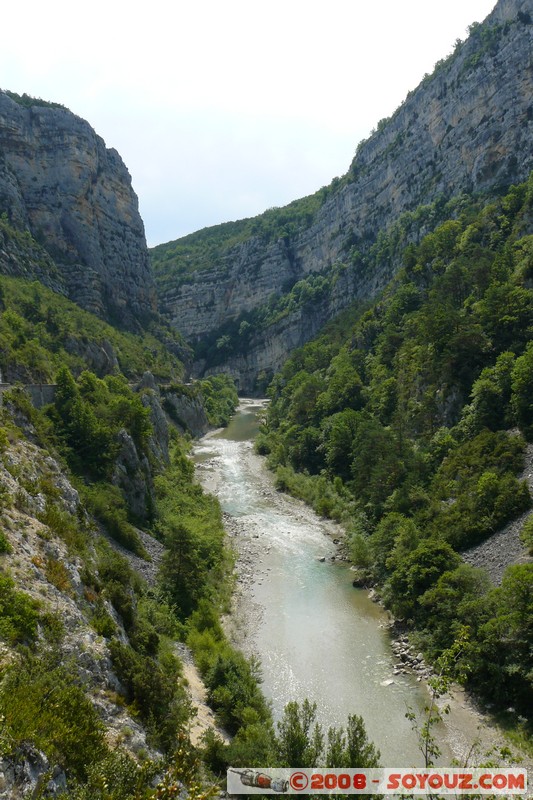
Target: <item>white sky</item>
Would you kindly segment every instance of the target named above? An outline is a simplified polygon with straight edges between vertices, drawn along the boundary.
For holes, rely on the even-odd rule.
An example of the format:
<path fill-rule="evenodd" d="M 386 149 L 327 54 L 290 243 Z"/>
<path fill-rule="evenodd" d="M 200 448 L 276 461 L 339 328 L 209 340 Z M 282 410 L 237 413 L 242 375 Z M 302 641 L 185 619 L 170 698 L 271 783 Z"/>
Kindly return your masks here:
<path fill-rule="evenodd" d="M 450 52 L 457 38 L 465 39 L 468 24 L 485 19 L 497 0 L 314 0 L 152 0 L 144 3 L 95 0 L 84 4 L 63 0 L 19 0 L 3 4 L 1 16 L 0 87 L 59 102 L 89 121 L 110 147 L 117 148 L 129 169 L 139 200 L 149 245 L 167 241 L 209 225 L 253 215 L 311 193 L 347 171 L 357 145 L 383 117 L 390 115 L 435 63 Z"/>

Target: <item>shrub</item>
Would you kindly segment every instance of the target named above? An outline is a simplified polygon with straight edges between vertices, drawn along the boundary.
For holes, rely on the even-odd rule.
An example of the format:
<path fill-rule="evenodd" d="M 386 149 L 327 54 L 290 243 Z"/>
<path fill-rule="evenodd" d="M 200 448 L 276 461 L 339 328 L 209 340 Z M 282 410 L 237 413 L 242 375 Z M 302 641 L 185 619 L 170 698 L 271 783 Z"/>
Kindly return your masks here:
<path fill-rule="evenodd" d="M 11 499 L 10 494 L 8 490 L 4 485 L 0 485 L 0 512 L 11 505 Z"/>
<path fill-rule="evenodd" d="M 26 653 L 20 661 L 8 670 L 0 686 L 0 712 L 4 717 L 4 725 L 11 742 L 16 746 L 24 741 L 32 741 L 38 749 L 42 749 L 53 763 L 58 763 L 69 772 L 78 777 L 84 778 L 89 767 L 100 760 L 105 752 L 103 724 L 92 704 L 75 678 L 71 669 L 57 665 L 58 657 L 52 653 L 41 655 Z"/>
<path fill-rule="evenodd" d="M 248 661 L 241 653 L 226 646 L 220 649 L 218 654 L 206 677 L 209 699 L 215 709 L 218 713 L 222 723 L 230 733 L 235 734 L 246 719 L 248 709 L 255 709 L 261 719 L 265 720 L 268 716 L 265 701 L 260 692 L 258 682 L 258 665 L 253 661 Z"/>
<path fill-rule="evenodd" d="M 38 603 L 28 595 L 15 589 L 13 580 L 8 575 L 0 574 L 0 637 L 7 641 L 11 645 L 34 640 L 36 636 L 39 616 L 38 609 Z"/>
<path fill-rule="evenodd" d="M 97 600 L 96 607 L 91 617 L 91 624 L 96 633 L 106 638 L 110 638 L 116 634 L 117 628 L 112 618 L 106 610 L 104 604 L 101 600 Z"/>
<path fill-rule="evenodd" d="M 10 553 L 12 550 L 11 546 L 7 538 L 4 533 L 0 530 L 0 554 L 6 553 Z"/>
<path fill-rule="evenodd" d="M 87 778 L 80 781 L 69 781 L 68 791 L 57 796 L 57 800 L 128 800 L 155 796 L 146 794 L 146 787 L 153 785 L 155 776 L 160 774 L 161 768 L 161 763 L 157 761 L 147 760 L 140 764 L 131 754 L 119 749 L 107 752 L 103 759 L 89 765 L 87 769 Z"/>
<path fill-rule="evenodd" d="M 522 541 L 529 551 L 530 555 L 533 555 L 533 514 L 530 514 L 523 526 L 520 536 Z"/>
<path fill-rule="evenodd" d="M 60 591 L 67 594 L 72 594 L 72 585 L 69 573 L 65 566 L 60 561 L 48 557 L 45 568 L 45 573 L 46 579 Z"/>
<path fill-rule="evenodd" d="M 102 522 L 110 536 L 126 548 L 142 557 L 147 555 L 136 529 L 129 522 L 125 501 L 119 489 L 111 484 L 96 483 L 84 489 L 84 498 L 89 512 Z"/>
<path fill-rule="evenodd" d="M 268 437 L 269 436 L 261 432 L 255 437 L 254 447 L 256 452 L 260 455 L 265 456 L 271 454 L 271 445 Z"/>
<path fill-rule="evenodd" d="M 0 454 L 3 454 L 7 448 L 9 443 L 9 440 L 7 432 L 5 428 L 0 428 Z"/>
<path fill-rule="evenodd" d="M 174 748 L 179 730 L 183 729 L 190 716 L 189 703 L 185 691 L 179 682 L 181 669 L 178 660 L 170 653 L 157 660 L 139 653 L 115 639 L 108 643 L 114 669 L 126 689 L 126 701 L 134 704 L 149 731 L 151 739 L 156 746 L 161 747 L 167 752 Z"/>
<path fill-rule="evenodd" d="M 110 601 L 117 612 L 120 616 L 126 630 L 130 630 L 133 626 L 135 615 L 135 609 L 133 591 L 118 581 L 109 581 L 105 587 L 105 594 Z"/>
<path fill-rule="evenodd" d="M 75 552 L 82 552 L 84 548 L 85 543 L 78 519 L 74 517 L 55 503 L 48 501 L 44 512 L 38 514 L 38 519 L 51 530 L 51 532 L 58 536 Z"/>

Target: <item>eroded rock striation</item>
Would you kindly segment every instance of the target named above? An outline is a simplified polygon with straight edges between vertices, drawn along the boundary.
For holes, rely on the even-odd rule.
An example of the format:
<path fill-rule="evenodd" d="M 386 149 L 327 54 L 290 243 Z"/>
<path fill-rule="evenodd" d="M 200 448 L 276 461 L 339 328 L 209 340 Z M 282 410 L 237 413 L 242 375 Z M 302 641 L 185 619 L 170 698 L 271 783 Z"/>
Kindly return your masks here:
<path fill-rule="evenodd" d="M 37 278 L 56 291 L 61 291 L 84 308 L 110 321 L 133 328 L 155 310 L 156 300 L 143 225 L 128 171 L 116 150 L 109 149 L 88 123 L 64 108 L 40 102 L 25 104 L 19 98 L 0 91 L 0 211 L 18 231 L 30 233 L 44 249 L 45 256 L 35 251 L 35 257 L 19 258 L 20 243 L 0 237 L 0 272 Z"/>
<path fill-rule="evenodd" d="M 254 236 L 232 247 L 221 248 L 210 264 L 173 275 L 171 260 L 158 268 L 162 309 L 191 342 L 198 342 L 243 313 L 262 307 L 274 295 L 281 295 L 300 280 L 314 274 L 329 274 L 338 267 L 328 292 L 303 308 L 295 309 L 248 340 L 246 346 L 214 364 L 208 360 L 197 364 L 197 374 L 225 369 L 237 376 L 242 391 L 253 391 L 259 372 L 271 373 L 281 366 L 291 349 L 304 343 L 352 300 L 376 297 L 399 265 L 384 261 L 377 270 L 365 271 L 364 260 L 352 258 L 355 252 L 367 253 L 381 230 L 385 230 L 404 213 L 464 193 L 490 193 L 526 179 L 533 166 L 532 136 L 533 130 L 533 27 L 530 0 L 500 0 L 483 24 L 472 26 L 470 36 L 413 91 L 390 119 L 380 123 L 376 132 L 360 145 L 346 177 L 333 183 L 318 211 L 296 231 L 273 240 Z M 428 231 L 423 226 L 410 232 L 414 240 Z"/>

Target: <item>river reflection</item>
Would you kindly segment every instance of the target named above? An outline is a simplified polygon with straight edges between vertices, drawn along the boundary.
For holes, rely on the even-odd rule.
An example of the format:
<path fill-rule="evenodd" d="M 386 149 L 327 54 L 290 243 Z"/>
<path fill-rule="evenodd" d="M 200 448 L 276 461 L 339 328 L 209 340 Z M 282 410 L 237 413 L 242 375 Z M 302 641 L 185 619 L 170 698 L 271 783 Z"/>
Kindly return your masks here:
<path fill-rule="evenodd" d="M 254 454 L 251 441 L 258 429 L 257 412 L 261 406 L 246 401 L 225 431 L 202 439 L 195 447 L 198 475 L 205 488 L 217 495 L 224 511 L 235 521 L 234 540 L 241 555 L 243 572 L 247 577 L 242 580 L 237 601 L 237 612 L 243 615 L 246 632 L 244 650 L 257 653 L 262 667 L 264 693 L 271 700 L 275 719 L 279 718 L 287 701 L 307 698 L 317 703 L 320 721 L 326 726 L 345 724 L 348 713 L 357 713 L 363 717 L 369 736 L 381 750 L 383 764 L 387 766 L 422 765 L 415 734 L 405 716 L 408 707 L 420 715 L 428 699 L 427 690 L 411 675 L 393 675 L 394 662 L 384 611 L 368 599 L 366 592 L 352 588 L 350 569 L 346 565 L 332 562 L 335 549 L 331 536 L 335 526 L 322 520 L 301 503 L 275 491 L 262 459 Z M 445 751 L 444 762 L 451 760 Z"/>

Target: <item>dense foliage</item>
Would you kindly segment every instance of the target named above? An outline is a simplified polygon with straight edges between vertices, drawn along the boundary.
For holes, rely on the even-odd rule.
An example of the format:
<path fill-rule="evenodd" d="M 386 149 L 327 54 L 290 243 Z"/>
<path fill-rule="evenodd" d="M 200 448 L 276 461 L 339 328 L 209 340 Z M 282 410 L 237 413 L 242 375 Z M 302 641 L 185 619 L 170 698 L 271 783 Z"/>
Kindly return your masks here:
<path fill-rule="evenodd" d="M 278 486 L 308 500 L 320 513 L 345 521 L 351 532 L 352 556 L 360 568 L 362 581 L 379 582 L 388 606 L 416 628 L 426 650 L 434 657 L 466 629 L 469 641 L 462 654 L 473 685 L 504 705 L 517 705 L 528 715 L 533 706 L 531 606 L 533 566 L 510 567 L 500 588 L 492 590 L 484 574 L 461 562 L 457 552 L 484 540 L 530 507 L 531 499 L 526 484 L 518 478 L 524 464 L 525 440 L 533 440 L 533 293 L 532 179 L 526 184 L 511 188 L 507 195 L 482 207 L 459 200 L 452 217 L 438 225 L 416 245 L 403 235 L 400 221 L 366 258 L 370 266 L 401 252 L 404 267 L 376 304 L 340 333 L 338 327 L 295 353 L 271 385 L 272 404 L 257 446 L 275 468 Z"/>
<path fill-rule="evenodd" d="M 210 424 L 216 427 L 221 427 L 227 425 L 238 404 L 238 396 L 234 382 L 229 376 L 223 374 L 211 376 L 199 382 L 200 389 L 203 402 Z"/>
<path fill-rule="evenodd" d="M 151 431 L 148 408 L 143 405 L 140 395 L 132 390 L 124 377 L 108 376 L 102 380 L 89 371 L 84 371 L 76 382 L 68 369 L 64 366 L 58 373 L 56 380 L 57 386 L 53 403 L 48 413 L 53 422 L 55 433 L 61 443 L 71 467 L 76 472 L 85 473 L 94 478 L 108 478 L 118 451 L 117 434 L 123 429 L 129 432 L 140 453 L 146 452 L 148 437 Z"/>
<path fill-rule="evenodd" d="M 170 464 L 155 444 L 152 409 L 157 406 L 156 392 L 149 388 L 133 388 L 128 380 L 154 368 L 158 379 L 176 379 L 183 365 L 150 332 L 143 337 L 120 333 L 39 284 L 2 277 L 0 329 L 3 376 L 55 383 L 52 403 L 37 410 L 21 385 L 2 394 L 0 441 L 1 469 L 9 481 L 0 490 L 0 512 L 4 529 L 34 524 L 48 549 L 30 562 L 55 592 L 57 613 L 22 589 L 14 552 L 5 533 L 0 536 L 0 641 L 10 649 L 0 671 L 0 755 L 15 759 L 37 747 L 54 767 L 65 771 L 68 787 L 64 797 L 117 799 L 171 797 L 178 780 L 190 781 L 190 797 L 203 797 L 204 766 L 190 755 L 187 735 L 192 712 L 175 643 L 187 635 L 191 613 L 207 597 L 215 619 L 230 589 L 231 558 L 225 549 L 219 506 L 196 486 L 184 439 L 173 431 Z M 131 731 L 123 735 L 125 747 L 110 744 L 95 695 L 88 653 L 72 653 L 72 641 L 65 635 L 72 622 L 62 617 L 62 598 L 75 598 L 80 612 L 103 642 L 102 650 L 120 681 L 120 695 L 111 693 L 115 702 L 143 725 L 149 745 L 163 755 L 155 760 L 138 748 L 134 758 L 127 745 Z M 182 390 L 193 393 L 200 409 L 205 394 L 208 415 L 219 425 L 232 414 L 237 400 L 233 383 L 222 376 Z M 150 587 L 132 565 L 148 557 L 138 525 L 162 541 L 163 557 L 156 584 Z M 9 448 L 29 435 L 42 454 L 43 465 L 32 467 L 11 459 Z M 83 501 L 73 513 L 62 502 L 61 482 L 45 466 L 52 455 Z M 146 485 L 146 507 L 138 520 L 130 504 L 127 483 L 141 477 L 140 486 Z M 144 472 L 140 476 L 132 473 L 134 460 L 127 461 L 126 481 L 115 479 L 124 441 Z M 116 355 L 116 362 L 103 369 L 101 378 L 87 368 L 105 347 L 104 361 Z M 137 560 L 121 555 L 109 539 L 136 553 Z M 71 564 L 63 563 L 55 542 L 66 546 Z M 254 677 L 250 674 L 251 685 L 270 718 Z M 240 658 L 221 636 L 226 656 Z M 10 513 L 28 515 L 28 521 L 14 522 Z M 73 583 L 72 560 L 77 564 L 78 584 Z M 155 790 L 154 777 L 164 777 Z M 15 480 L 20 490 L 7 489 Z M 242 658 L 242 670 L 250 669 Z"/>
<path fill-rule="evenodd" d="M 147 368 L 162 381 L 179 378 L 183 375 L 183 365 L 165 346 L 161 340 L 171 339 L 169 331 L 154 329 L 157 336 L 148 330 L 143 336 L 117 330 L 94 315 L 81 309 L 72 302 L 35 281 L 29 282 L 19 278 L 0 277 L 0 368 L 4 382 L 18 380 L 28 383 L 52 383 L 59 368 L 66 365 L 76 375 L 88 366 L 101 374 L 120 372 L 131 379 L 140 378 Z"/>

